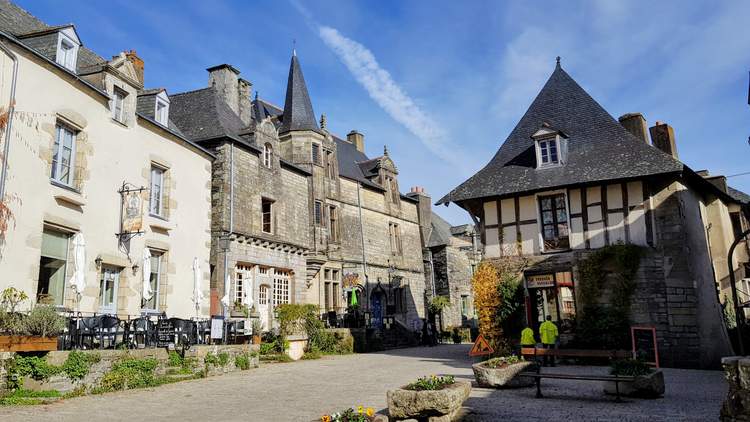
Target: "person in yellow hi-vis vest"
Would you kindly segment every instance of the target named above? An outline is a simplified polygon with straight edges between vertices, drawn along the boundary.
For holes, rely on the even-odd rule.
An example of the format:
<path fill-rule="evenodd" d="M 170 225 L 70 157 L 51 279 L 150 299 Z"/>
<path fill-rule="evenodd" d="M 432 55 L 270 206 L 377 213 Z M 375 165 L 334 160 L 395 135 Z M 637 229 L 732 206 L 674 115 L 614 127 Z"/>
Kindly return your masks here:
<path fill-rule="evenodd" d="M 545 349 L 554 349 L 557 343 L 558 335 L 558 329 L 555 324 L 551 320 L 551 316 L 547 315 L 546 321 L 541 324 L 539 329 L 541 341 Z M 547 366 L 549 362 L 551 362 L 551 366 L 555 366 L 555 360 L 554 356 L 544 356 L 544 365 Z"/>
<path fill-rule="evenodd" d="M 526 326 L 521 333 L 521 347 L 535 347 L 536 343 L 534 332 L 530 327 Z"/>

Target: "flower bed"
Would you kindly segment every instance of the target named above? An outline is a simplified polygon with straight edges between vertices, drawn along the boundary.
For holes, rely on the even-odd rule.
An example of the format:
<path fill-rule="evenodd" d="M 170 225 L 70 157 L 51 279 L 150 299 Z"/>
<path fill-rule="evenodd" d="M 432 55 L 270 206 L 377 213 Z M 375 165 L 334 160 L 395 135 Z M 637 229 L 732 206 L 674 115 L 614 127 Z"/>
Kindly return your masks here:
<path fill-rule="evenodd" d="M 509 356 L 494 358 L 471 366 L 478 384 L 483 387 L 496 388 L 514 388 L 530 386 L 534 384 L 534 378 L 517 376 L 523 371 L 533 364 L 524 360 L 523 357 L 513 355 Z"/>
<path fill-rule="evenodd" d="M 366 408 L 360 405 L 356 408 L 350 408 L 340 412 L 336 412 L 329 415 L 323 415 L 321 418 L 321 422 L 369 422 L 374 421 L 375 412 L 373 408 L 369 407 Z"/>
<path fill-rule="evenodd" d="M 452 376 L 440 377 L 434 375 L 430 377 L 423 377 L 401 388 L 388 391 L 387 396 L 389 416 L 392 420 L 397 420 L 413 418 L 417 419 L 430 418 L 444 418 L 440 420 L 451 420 L 456 417 L 463 403 L 468 397 L 471 390 L 471 382 L 463 381 L 456 382 Z"/>

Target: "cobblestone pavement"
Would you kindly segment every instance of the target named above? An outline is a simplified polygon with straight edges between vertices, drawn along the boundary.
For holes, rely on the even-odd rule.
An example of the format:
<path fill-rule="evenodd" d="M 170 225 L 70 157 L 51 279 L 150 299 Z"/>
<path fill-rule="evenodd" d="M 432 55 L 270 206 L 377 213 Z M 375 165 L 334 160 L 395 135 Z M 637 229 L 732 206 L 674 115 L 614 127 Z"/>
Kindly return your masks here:
<path fill-rule="evenodd" d="M 325 413 L 360 404 L 382 410 L 386 405 L 386 390 L 406 383 L 419 376 L 427 374 L 451 374 L 460 379 L 473 379 L 467 345 L 445 345 L 432 348 L 414 348 L 371 354 L 329 357 L 314 361 L 264 365 L 259 369 L 217 377 L 182 382 L 151 389 L 136 390 L 76 398 L 42 406 L 0 408 L 0 421 L 145 421 L 149 420 L 204 421 L 311 421 Z M 533 388 L 514 390 L 493 390 L 474 387 L 470 398 L 465 403 L 465 421 L 640 421 L 697 421 L 716 420 L 726 388 L 721 372 L 665 369 L 667 391 L 664 398 L 656 400 L 627 399 L 625 403 L 617 403 L 602 393 L 602 385 L 597 382 L 543 380 L 544 399 L 535 399 Z M 556 371 L 595 371 L 606 372 L 606 368 L 558 367 Z"/>

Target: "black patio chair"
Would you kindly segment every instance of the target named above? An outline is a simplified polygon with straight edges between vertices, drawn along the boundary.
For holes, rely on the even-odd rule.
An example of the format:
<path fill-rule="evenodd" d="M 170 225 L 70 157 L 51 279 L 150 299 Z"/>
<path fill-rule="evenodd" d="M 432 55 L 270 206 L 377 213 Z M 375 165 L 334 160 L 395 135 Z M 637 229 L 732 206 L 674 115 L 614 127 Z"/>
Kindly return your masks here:
<path fill-rule="evenodd" d="M 94 347 L 95 339 L 98 334 L 98 328 L 101 323 L 100 317 L 96 316 L 90 317 L 80 317 L 76 318 L 76 328 L 77 336 L 76 348 L 83 349 L 93 349 Z M 85 342 L 87 337 L 89 340 L 88 344 Z"/>
<path fill-rule="evenodd" d="M 195 322 L 190 320 L 175 318 L 169 318 L 168 320 L 174 328 L 175 332 L 175 345 L 188 346 L 195 344 Z"/>
<path fill-rule="evenodd" d="M 147 348 L 155 345 L 154 337 L 155 335 L 155 324 L 149 317 L 145 316 L 129 320 L 127 328 L 127 342 L 129 348 Z"/>
<path fill-rule="evenodd" d="M 122 338 L 124 337 L 125 331 L 124 322 L 115 316 L 109 315 L 102 315 L 98 317 L 100 321 L 97 334 L 98 334 L 99 346 L 100 349 L 109 348 L 116 348 L 118 336 Z M 105 347 L 105 342 L 107 343 L 107 347 Z"/>

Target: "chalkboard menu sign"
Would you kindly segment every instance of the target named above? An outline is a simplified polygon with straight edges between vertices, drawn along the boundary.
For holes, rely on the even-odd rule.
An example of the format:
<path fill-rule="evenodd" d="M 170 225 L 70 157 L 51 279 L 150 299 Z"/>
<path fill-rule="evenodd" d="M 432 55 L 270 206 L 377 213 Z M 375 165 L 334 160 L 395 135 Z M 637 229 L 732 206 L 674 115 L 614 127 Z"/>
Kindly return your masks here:
<path fill-rule="evenodd" d="M 172 321 L 168 319 L 160 319 L 157 324 L 157 347 L 169 347 L 169 345 L 175 343 L 175 329 L 174 325 Z"/>
<path fill-rule="evenodd" d="M 634 358 L 642 360 L 658 368 L 659 366 L 659 360 L 657 343 L 656 338 L 656 332 L 654 327 L 631 327 L 632 350 Z"/>

